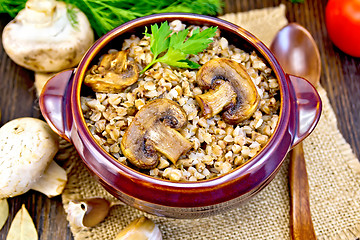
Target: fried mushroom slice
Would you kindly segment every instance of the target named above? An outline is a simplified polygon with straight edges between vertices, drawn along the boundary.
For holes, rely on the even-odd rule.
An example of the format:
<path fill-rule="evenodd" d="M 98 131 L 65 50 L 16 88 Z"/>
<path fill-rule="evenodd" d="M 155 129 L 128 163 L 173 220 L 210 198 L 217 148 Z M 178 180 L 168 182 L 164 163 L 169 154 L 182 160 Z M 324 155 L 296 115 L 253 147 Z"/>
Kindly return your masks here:
<path fill-rule="evenodd" d="M 217 58 L 209 61 L 202 66 L 198 72 L 196 77 L 196 81 L 202 89 L 209 90 L 209 91 L 203 94 L 195 96 L 195 98 L 202 110 L 202 113 L 205 118 L 209 118 L 223 111 L 222 117 L 225 122 L 229 124 L 237 124 L 244 120 L 250 118 L 257 108 L 260 98 L 256 88 L 250 77 L 243 66 L 235 61 L 225 58 Z"/>
<path fill-rule="evenodd" d="M 125 157 L 134 165 L 142 169 L 150 169 L 155 168 L 159 160 L 158 152 L 168 158 L 171 162 L 175 164 L 179 157 L 192 148 L 192 143 L 183 137 L 177 130 L 183 128 L 187 123 L 187 116 L 185 112 L 176 102 L 166 99 L 157 99 L 148 103 L 139 110 L 125 133 L 121 142 L 121 150 Z"/>
<path fill-rule="evenodd" d="M 117 93 L 136 82 L 138 78 L 139 74 L 139 70 L 136 64 L 132 62 L 127 61 L 127 57 L 128 51 L 119 51 L 106 54 L 101 58 L 99 65 L 94 65 L 87 74 L 84 80 L 84 82 L 87 86 L 91 87 L 93 91 L 97 92 L 112 93 Z"/>

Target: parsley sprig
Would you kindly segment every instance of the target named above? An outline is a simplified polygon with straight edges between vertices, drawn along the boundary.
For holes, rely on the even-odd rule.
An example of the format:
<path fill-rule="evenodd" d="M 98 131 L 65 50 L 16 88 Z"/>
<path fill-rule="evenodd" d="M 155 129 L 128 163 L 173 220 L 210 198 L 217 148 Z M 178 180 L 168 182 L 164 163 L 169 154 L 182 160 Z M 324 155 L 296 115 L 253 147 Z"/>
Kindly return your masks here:
<path fill-rule="evenodd" d="M 150 38 L 150 49 L 153 54 L 153 60 L 139 73 L 142 74 L 154 64 L 158 62 L 162 62 L 174 67 L 189 68 L 195 69 L 201 66 L 197 63 L 186 58 L 191 54 L 197 54 L 207 48 L 210 43 L 214 41 L 210 38 L 214 38 L 217 27 L 210 27 L 200 32 L 199 28 L 194 29 L 192 34 L 187 40 L 186 38 L 189 32 L 189 29 L 184 29 L 174 34 L 167 22 L 162 22 L 159 28 L 158 24 L 151 25 L 151 34 L 148 33 L 146 27 L 144 35 Z"/>

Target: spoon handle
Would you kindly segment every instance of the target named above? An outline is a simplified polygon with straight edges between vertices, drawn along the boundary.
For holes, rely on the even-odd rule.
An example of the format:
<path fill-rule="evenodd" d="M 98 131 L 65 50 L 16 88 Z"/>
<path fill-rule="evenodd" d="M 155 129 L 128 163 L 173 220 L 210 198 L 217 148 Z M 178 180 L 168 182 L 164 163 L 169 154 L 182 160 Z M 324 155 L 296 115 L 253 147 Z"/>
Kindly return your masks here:
<path fill-rule="evenodd" d="M 291 239 L 294 240 L 316 240 L 316 236 L 311 218 L 310 204 L 309 199 L 309 189 L 308 178 L 302 143 L 301 142 L 291 150 L 290 157 L 289 173 L 290 189 L 290 197 L 291 201 L 290 212 L 291 217 L 290 219 Z"/>

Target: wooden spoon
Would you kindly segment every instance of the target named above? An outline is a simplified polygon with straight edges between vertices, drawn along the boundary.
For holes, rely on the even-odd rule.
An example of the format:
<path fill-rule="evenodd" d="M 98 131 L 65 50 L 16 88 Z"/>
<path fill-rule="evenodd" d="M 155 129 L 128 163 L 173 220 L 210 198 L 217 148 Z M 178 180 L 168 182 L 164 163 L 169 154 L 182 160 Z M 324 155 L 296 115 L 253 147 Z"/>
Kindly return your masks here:
<path fill-rule="evenodd" d="M 310 33 L 303 27 L 295 23 L 290 23 L 278 32 L 271 45 L 270 48 L 286 73 L 302 77 L 306 79 L 315 86 L 319 83 L 321 71 L 321 62 L 318 48 Z M 290 156 L 289 173 L 290 195 L 291 202 L 290 211 L 291 217 L 290 221 L 291 235 L 291 239 L 298 240 L 302 239 L 311 240 L 316 239 L 316 237 L 311 217 L 309 197 L 309 187 L 302 143 L 301 142 L 291 150 Z"/>

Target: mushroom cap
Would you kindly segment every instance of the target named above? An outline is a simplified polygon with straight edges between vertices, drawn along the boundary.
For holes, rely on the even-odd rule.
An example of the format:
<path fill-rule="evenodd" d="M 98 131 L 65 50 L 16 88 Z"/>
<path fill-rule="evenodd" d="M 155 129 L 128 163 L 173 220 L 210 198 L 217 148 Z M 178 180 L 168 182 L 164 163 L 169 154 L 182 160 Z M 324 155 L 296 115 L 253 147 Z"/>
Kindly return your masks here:
<path fill-rule="evenodd" d="M 26 4 L 26 8 L 20 11 L 16 17 L 10 22 L 6 26 L 3 31 L 2 42 L 5 50 L 9 57 L 17 64 L 33 71 L 46 72 L 57 72 L 74 66 L 78 64 L 84 54 L 94 41 L 94 35 L 87 17 L 79 10 L 75 8 L 73 9 L 76 13 L 78 24 L 76 28 L 72 26 L 67 16 L 67 8 L 65 3 L 51 0 L 29 0 Z"/>
<path fill-rule="evenodd" d="M 0 128 L 0 199 L 16 196 L 27 192 L 35 182 L 39 179 L 50 163 L 58 150 L 58 138 L 56 135 L 44 121 L 38 119 L 26 117 L 27 118 L 18 118 L 7 123 Z"/>

